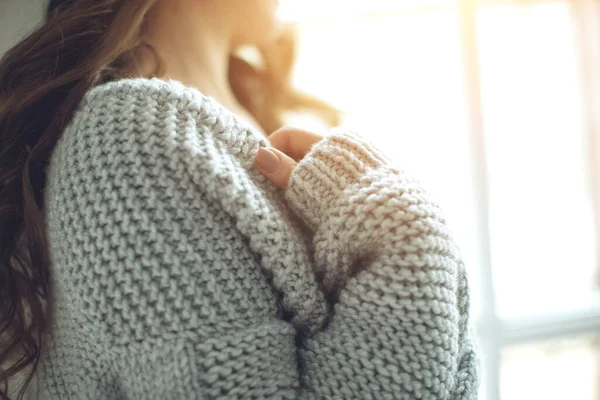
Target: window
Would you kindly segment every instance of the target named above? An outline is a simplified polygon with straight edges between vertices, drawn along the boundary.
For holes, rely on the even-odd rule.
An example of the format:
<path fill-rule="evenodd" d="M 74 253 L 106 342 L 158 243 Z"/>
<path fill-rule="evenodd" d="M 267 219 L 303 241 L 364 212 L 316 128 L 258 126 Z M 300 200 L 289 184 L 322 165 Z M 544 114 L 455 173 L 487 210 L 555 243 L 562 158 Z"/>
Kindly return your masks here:
<path fill-rule="evenodd" d="M 597 399 L 600 393 L 597 364 L 600 351 L 600 341 L 597 337 L 583 336 L 564 339 L 545 341 L 509 346 L 505 347 L 502 352 L 501 380 L 503 397 L 510 399 L 538 399 L 552 400 L 575 399 Z M 534 375 L 530 371 L 537 371 Z"/>
<path fill-rule="evenodd" d="M 471 281 L 473 314 L 483 358 L 481 398 L 518 400 L 534 398 L 600 400 L 600 354 L 596 332 L 600 331 L 600 271 L 599 267 L 600 149 L 600 91 L 600 5 L 584 0 L 477 1 L 473 0 L 327 0 L 281 0 L 281 16 L 298 24 L 299 52 L 295 78 L 296 85 L 329 101 L 346 112 L 345 122 L 359 128 L 425 184 L 442 205 L 464 255 Z"/>

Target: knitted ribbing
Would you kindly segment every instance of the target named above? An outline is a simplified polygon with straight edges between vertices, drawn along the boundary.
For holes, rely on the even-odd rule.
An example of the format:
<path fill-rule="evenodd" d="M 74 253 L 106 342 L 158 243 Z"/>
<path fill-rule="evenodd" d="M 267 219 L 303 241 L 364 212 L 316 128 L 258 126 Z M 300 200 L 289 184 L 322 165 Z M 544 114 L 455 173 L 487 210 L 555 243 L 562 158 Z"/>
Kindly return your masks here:
<path fill-rule="evenodd" d="M 48 170 L 45 206 L 52 265 L 52 318 L 41 369 L 42 399 L 181 399 L 204 398 L 475 399 L 477 383 L 477 364 L 468 328 L 468 292 L 464 268 L 439 211 L 417 183 L 407 178 L 374 146 L 356 133 L 337 131 L 315 145 L 294 171 L 286 193 L 279 190 L 256 169 L 253 157 L 259 147 L 271 144 L 208 96 L 178 83 L 134 78 L 101 85 L 88 92 L 54 150 Z"/>

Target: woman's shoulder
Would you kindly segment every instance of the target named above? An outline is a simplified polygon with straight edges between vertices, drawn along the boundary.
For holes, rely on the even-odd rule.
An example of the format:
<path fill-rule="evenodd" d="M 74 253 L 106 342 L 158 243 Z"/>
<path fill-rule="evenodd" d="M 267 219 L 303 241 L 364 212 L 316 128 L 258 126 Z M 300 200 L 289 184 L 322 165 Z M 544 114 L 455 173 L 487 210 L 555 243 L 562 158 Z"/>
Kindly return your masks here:
<path fill-rule="evenodd" d="M 129 165 L 140 165 L 140 160 L 157 159 L 178 159 L 195 160 L 204 159 L 206 155 L 236 158 L 244 168 L 249 169 L 254 166 L 253 157 L 260 146 L 268 145 L 267 139 L 254 132 L 231 112 L 222 106 L 215 100 L 193 88 L 185 86 L 180 82 L 155 79 L 126 79 L 100 85 L 88 91 L 55 147 L 53 165 L 73 167 L 76 158 L 84 165 L 91 162 L 105 163 L 98 167 L 116 163 L 115 157 Z"/>
<path fill-rule="evenodd" d="M 194 112 L 206 114 L 214 113 L 214 109 L 219 107 L 218 102 L 194 88 L 173 80 L 167 81 L 156 78 L 130 78 L 104 83 L 90 89 L 84 96 L 78 108 L 77 113 L 96 113 L 104 111 L 110 112 L 114 115 L 133 112 L 147 114 L 165 112 L 169 109 L 173 112 Z"/>
<path fill-rule="evenodd" d="M 58 141 L 54 152 L 57 160 L 67 161 L 76 155 L 92 160 L 111 157 L 118 153 L 121 158 L 137 159 L 141 154 L 146 158 L 171 158 L 178 156 L 189 158 L 196 155 L 225 152 L 238 159 L 245 166 L 253 165 L 253 155 L 259 146 L 268 145 L 266 138 L 260 136 L 214 99 L 193 88 L 176 81 L 138 78 L 121 80 L 98 85 L 87 92 Z"/>
<path fill-rule="evenodd" d="M 74 113 L 62 136 L 79 136 L 105 137 L 114 135 L 123 136 L 124 131 L 137 136 L 142 139 L 159 132 L 169 132 L 173 134 L 192 129 L 202 135 L 213 135 L 225 132 L 242 131 L 246 128 L 233 114 L 214 99 L 202 93 L 194 87 L 187 86 L 177 81 L 167 81 L 155 78 L 133 78 L 104 83 L 94 87 L 85 94 Z"/>

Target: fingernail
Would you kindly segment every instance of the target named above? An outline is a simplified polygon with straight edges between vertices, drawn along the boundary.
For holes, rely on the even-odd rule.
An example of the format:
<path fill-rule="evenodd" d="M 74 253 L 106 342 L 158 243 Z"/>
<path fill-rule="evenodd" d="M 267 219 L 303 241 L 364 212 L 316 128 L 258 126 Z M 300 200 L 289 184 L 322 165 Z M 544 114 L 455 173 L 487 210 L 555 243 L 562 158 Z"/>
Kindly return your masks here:
<path fill-rule="evenodd" d="M 278 170 L 280 163 L 280 159 L 275 153 L 264 147 L 260 147 L 255 157 L 256 162 L 261 169 L 270 174 L 274 173 Z"/>

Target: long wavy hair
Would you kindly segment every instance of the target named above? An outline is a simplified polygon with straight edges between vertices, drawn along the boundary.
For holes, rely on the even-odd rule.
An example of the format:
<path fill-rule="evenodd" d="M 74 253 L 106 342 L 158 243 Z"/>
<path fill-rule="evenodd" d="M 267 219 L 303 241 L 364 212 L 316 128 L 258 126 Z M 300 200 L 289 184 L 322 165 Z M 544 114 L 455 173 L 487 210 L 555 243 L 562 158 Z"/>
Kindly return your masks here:
<path fill-rule="evenodd" d="M 9 380 L 23 376 L 16 398 L 22 399 L 36 371 L 42 354 L 44 333 L 51 319 L 48 305 L 51 301 L 50 264 L 43 210 L 43 195 L 46 169 L 52 150 L 86 92 L 98 84 L 124 78 L 137 50 L 144 46 L 143 31 L 145 17 L 157 0 L 51 0 L 46 20 L 34 31 L 4 55 L 0 64 L 0 398 L 9 399 Z M 297 110 L 313 112 L 331 126 L 338 123 L 338 112 L 321 101 L 292 89 L 290 79 L 295 53 L 292 31 L 287 30 L 271 47 L 258 49 L 262 59 L 259 67 L 237 56 L 231 56 L 229 76 L 231 86 L 240 103 L 251 113 L 267 133 L 281 127 L 284 113 Z"/>

